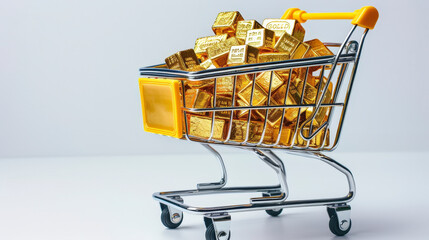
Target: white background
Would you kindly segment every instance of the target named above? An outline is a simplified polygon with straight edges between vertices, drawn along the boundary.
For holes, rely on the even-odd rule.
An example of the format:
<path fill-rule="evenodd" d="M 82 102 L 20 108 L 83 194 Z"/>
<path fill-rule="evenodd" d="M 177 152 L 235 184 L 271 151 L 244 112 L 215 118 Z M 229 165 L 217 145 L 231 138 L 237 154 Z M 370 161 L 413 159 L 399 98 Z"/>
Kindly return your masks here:
<path fill-rule="evenodd" d="M 186 142 L 146 133 L 143 129 L 137 80 L 139 67 L 161 63 L 164 58 L 177 51 L 192 48 L 197 37 L 212 35 L 211 25 L 219 11 L 239 10 L 246 19 L 255 19 L 262 23 L 264 18 L 280 17 L 288 7 L 299 7 L 309 12 L 340 11 L 352 11 L 366 5 L 374 5 L 379 9 L 380 18 L 375 29 L 367 37 L 353 92 L 339 151 L 418 151 L 427 150 L 426 141 L 429 129 L 426 123 L 429 114 L 427 90 L 429 86 L 426 73 L 428 50 L 427 5 L 426 1 L 288 1 L 189 1 L 135 1 L 87 0 L 64 1 L 50 0 L 28 1 L 8 1 L 2 0 L 0 7 L 0 157 L 114 155 L 155 154 L 167 149 L 175 153 L 191 153 L 203 151 L 193 147 Z M 350 27 L 350 20 L 343 21 L 307 22 L 304 26 L 307 31 L 306 39 L 318 38 L 323 41 L 336 42 L 343 40 Z"/>

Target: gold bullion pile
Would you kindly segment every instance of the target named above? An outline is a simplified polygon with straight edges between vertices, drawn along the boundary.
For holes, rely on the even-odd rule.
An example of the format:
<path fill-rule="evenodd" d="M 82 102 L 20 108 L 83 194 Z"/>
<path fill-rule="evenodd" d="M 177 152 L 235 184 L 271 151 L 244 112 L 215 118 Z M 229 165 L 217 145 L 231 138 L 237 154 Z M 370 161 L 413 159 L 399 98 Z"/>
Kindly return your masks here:
<path fill-rule="evenodd" d="M 166 64 L 169 69 L 195 71 L 248 64 L 279 61 L 329 55 L 334 55 L 320 40 L 315 39 L 304 42 L 305 31 L 301 24 L 295 20 L 273 19 L 265 19 L 262 25 L 254 20 L 245 20 L 238 11 L 219 13 L 212 27 L 215 35 L 196 39 L 195 48 L 178 52 L 165 59 Z M 322 129 L 309 143 L 300 137 L 298 130 L 304 126 L 304 134 L 308 136 L 310 127 L 314 130 L 326 121 L 329 113 L 329 107 L 321 107 L 317 113 L 312 123 L 302 126 L 303 122 L 313 115 L 313 107 L 260 109 L 250 111 L 246 109 L 231 111 L 201 112 L 187 112 L 187 118 L 189 135 L 205 139 L 212 139 L 226 141 L 270 144 L 318 147 L 329 144 L 329 130 Z M 254 91 L 252 102 L 253 106 L 265 106 L 311 104 L 315 104 L 318 91 L 321 91 L 326 83 L 326 78 L 320 81 L 320 67 L 316 66 L 308 68 L 297 68 L 292 71 L 288 70 L 258 73 L 255 78 Z M 217 78 L 215 90 L 213 79 L 194 81 L 185 81 L 185 108 L 213 108 L 214 93 L 216 93 L 215 107 L 231 107 L 250 106 L 251 93 L 253 85 L 253 74 L 237 75 L 235 92 L 236 96 L 233 105 L 234 80 L 233 76 Z M 332 84 L 331 82 L 322 103 L 330 103 L 332 94 Z M 265 118 L 267 119 L 265 128 L 264 139 L 260 141 L 263 134 Z M 212 134 L 212 113 L 215 115 Z M 301 103 L 301 92 L 305 95 Z M 307 74 L 307 80 L 304 87 L 304 79 Z M 247 127 L 249 117 L 251 124 Z M 284 109 L 284 120 L 281 121 Z M 290 72 L 292 75 L 288 84 Z M 284 126 L 279 128 L 282 121 Z"/>

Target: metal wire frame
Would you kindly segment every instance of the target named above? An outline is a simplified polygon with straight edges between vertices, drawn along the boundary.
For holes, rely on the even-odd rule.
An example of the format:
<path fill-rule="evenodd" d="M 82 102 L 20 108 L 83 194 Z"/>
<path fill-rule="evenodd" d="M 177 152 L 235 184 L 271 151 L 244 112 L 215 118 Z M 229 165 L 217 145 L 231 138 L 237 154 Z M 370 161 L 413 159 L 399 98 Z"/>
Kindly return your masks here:
<path fill-rule="evenodd" d="M 244 148 L 251 148 L 268 149 L 272 148 L 303 151 L 333 151 L 338 145 L 345 116 L 363 45 L 368 29 L 363 32 L 360 42 L 349 41 L 356 28 L 354 25 L 342 44 L 330 43 L 324 45 L 332 47 L 339 47 L 337 55 L 266 63 L 252 64 L 215 69 L 211 69 L 195 72 L 166 69 L 161 65 L 152 66 L 140 69 L 141 75 L 147 77 L 158 77 L 176 79 L 181 81 L 182 89 L 183 114 L 185 126 L 185 138 L 190 141 L 205 143 L 227 145 Z M 213 97 L 213 108 L 190 108 L 186 106 L 185 95 L 185 81 L 200 81 L 205 80 L 214 82 Z M 187 114 L 200 112 L 212 112 L 211 130 L 209 138 L 202 138 L 190 135 Z M 272 90 L 272 79 L 275 71 L 290 71 L 284 100 L 282 105 L 270 105 Z M 216 88 L 219 77 L 233 76 L 233 84 L 232 103 L 231 107 L 216 107 Z M 307 81 L 309 66 L 321 66 L 320 81 L 315 104 L 304 104 L 304 92 Z M 253 106 L 253 100 L 256 82 L 256 73 L 271 71 L 267 105 L 261 106 Z M 290 88 L 290 83 L 293 69 L 306 68 L 303 87 L 299 104 L 287 105 L 286 101 Z M 249 106 L 235 106 L 236 94 L 237 76 L 246 74 L 253 75 Z M 282 108 L 282 115 L 277 140 L 272 144 L 263 144 L 266 131 L 268 111 Z M 229 140 L 231 136 L 233 113 L 239 110 L 248 110 L 246 138 L 239 142 Z M 287 108 L 298 108 L 298 113 L 291 145 L 280 145 L 280 141 L 283 127 L 285 112 Z M 249 143 L 249 130 L 251 119 L 251 112 L 261 109 L 266 111 L 261 139 L 256 143 Z M 231 111 L 225 140 L 213 140 L 215 119 L 215 113 L 221 111 Z M 333 112 L 335 108 L 342 108 L 334 141 L 329 146 L 325 146 L 328 129 L 332 121 Z M 354 64 L 350 77 L 344 101 L 338 101 L 339 92 L 349 64 Z M 328 120 L 313 131 L 313 121 L 320 108 L 328 108 Z M 332 99 L 329 103 L 322 103 L 336 70 L 340 66 L 335 88 L 334 87 Z M 300 125 L 299 122 L 302 108 L 313 108 L 313 115 Z M 323 139 L 319 147 L 315 148 L 309 145 L 310 141 L 325 128 Z M 297 134 L 306 141 L 306 146 L 295 146 Z M 321 88 L 326 67 L 331 67 L 327 80 L 322 90 Z M 305 137 L 304 128 L 310 122 L 309 135 Z"/>

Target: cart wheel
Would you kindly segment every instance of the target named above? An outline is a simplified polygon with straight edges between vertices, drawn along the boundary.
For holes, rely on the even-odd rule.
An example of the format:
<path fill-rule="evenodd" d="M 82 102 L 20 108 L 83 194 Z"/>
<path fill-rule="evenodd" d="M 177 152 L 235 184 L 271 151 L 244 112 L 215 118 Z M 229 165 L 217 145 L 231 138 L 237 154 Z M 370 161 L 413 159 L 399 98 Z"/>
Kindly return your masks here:
<path fill-rule="evenodd" d="M 338 236 L 343 236 L 347 234 L 350 230 L 352 225 L 352 221 L 350 219 L 348 223 L 344 220 L 345 222 L 342 224 L 347 224 L 345 228 L 339 225 L 338 221 L 338 217 L 335 214 L 330 217 L 329 225 L 330 231 L 334 234 Z"/>
<path fill-rule="evenodd" d="M 281 209 L 273 209 L 265 210 L 267 214 L 271 216 L 276 217 L 280 215 L 282 213 L 283 209 L 279 208 Z M 271 195 L 267 194 L 265 194 L 264 192 L 263 197 L 267 197 Z"/>
<path fill-rule="evenodd" d="M 276 217 L 280 215 L 282 213 L 283 209 L 271 209 L 269 210 L 265 210 L 267 214 L 271 216 Z"/>
<path fill-rule="evenodd" d="M 166 207 L 162 209 L 161 217 L 161 221 L 164 226 L 170 229 L 174 229 L 180 226 L 183 220 L 183 215 L 175 214 L 172 216 L 170 216 L 170 213 L 168 207 Z"/>
<path fill-rule="evenodd" d="M 205 234 L 205 236 L 206 240 L 217 240 L 215 232 L 214 226 L 215 225 L 211 224 L 207 227 Z M 218 237 L 221 239 L 226 236 L 226 233 L 224 232 L 220 232 Z M 229 237 L 225 240 L 230 240 L 231 236 L 231 232 L 229 232 Z"/>

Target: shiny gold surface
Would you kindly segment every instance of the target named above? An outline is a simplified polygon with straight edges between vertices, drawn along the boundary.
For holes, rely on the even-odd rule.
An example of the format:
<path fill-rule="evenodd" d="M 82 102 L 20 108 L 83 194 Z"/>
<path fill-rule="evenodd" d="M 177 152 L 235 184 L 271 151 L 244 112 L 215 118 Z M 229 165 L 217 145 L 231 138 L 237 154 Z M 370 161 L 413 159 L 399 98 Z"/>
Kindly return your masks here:
<path fill-rule="evenodd" d="M 212 119 L 213 118 L 208 117 L 196 116 L 192 115 L 191 117 L 190 115 L 189 128 L 189 135 L 190 135 L 203 138 L 209 138 L 211 133 Z M 225 120 L 221 119 L 215 119 L 213 130 L 213 139 L 222 140 L 224 139 Z"/>
<path fill-rule="evenodd" d="M 258 63 L 269 62 L 282 61 L 290 59 L 290 54 L 288 53 L 283 52 L 281 53 L 260 53 L 258 56 Z"/>
<path fill-rule="evenodd" d="M 189 108 L 197 108 L 195 109 L 206 108 L 211 107 L 212 94 L 200 89 L 188 89 L 185 94 L 186 107 Z M 206 112 L 194 112 L 191 114 L 206 115 Z"/>
<path fill-rule="evenodd" d="M 232 46 L 229 53 L 228 58 L 227 65 L 230 66 L 240 65 L 247 64 L 257 63 L 257 57 L 260 51 L 256 48 L 248 45 L 240 45 L 238 46 Z"/>
<path fill-rule="evenodd" d="M 274 100 L 272 105 L 284 105 L 284 100 L 287 88 L 287 86 L 283 84 L 272 96 L 273 100 Z M 296 120 L 298 115 L 298 112 L 299 108 L 286 108 L 285 111 L 285 116 L 286 120 L 290 123 Z M 288 92 L 288 94 L 286 98 L 286 105 L 297 105 L 296 101 L 292 96 L 291 92 Z M 281 112 L 283 111 L 280 108 Z"/>
<path fill-rule="evenodd" d="M 220 35 L 211 36 L 207 37 L 204 37 L 196 39 L 195 45 L 194 48 L 195 54 L 200 58 L 206 58 L 207 56 L 207 48 L 219 42 L 224 41 L 227 39 L 228 35 L 226 34 L 222 34 Z"/>
<path fill-rule="evenodd" d="M 274 48 L 275 42 L 274 32 L 270 30 L 262 28 L 263 29 L 258 29 L 248 30 L 247 33 L 246 41 L 246 45 L 252 46 L 257 48 L 272 49 Z"/>
<path fill-rule="evenodd" d="M 231 96 L 223 96 L 217 95 L 216 98 L 216 107 L 220 108 L 225 107 L 232 107 L 232 100 Z M 224 118 L 229 119 L 230 117 L 231 111 L 217 111 L 215 116 L 217 117 L 215 118 Z"/>
<path fill-rule="evenodd" d="M 214 81 L 213 79 L 207 79 L 205 80 L 199 80 L 195 81 L 185 80 L 185 85 L 191 88 L 197 88 L 201 89 L 202 88 L 207 89 L 213 87 Z"/>
<path fill-rule="evenodd" d="M 319 133 L 315 135 L 313 139 L 310 140 L 310 142 L 309 146 L 314 148 L 318 148 L 322 146 L 323 144 L 324 137 L 326 127 L 319 132 Z M 297 133 L 295 140 L 295 145 L 300 147 L 304 147 L 306 146 L 308 142 L 303 139 L 300 134 L 300 128 L 299 131 Z M 305 127 L 303 131 L 304 136 L 309 136 L 310 129 L 309 127 Z M 327 133 L 325 142 L 325 146 L 328 146 L 329 144 L 329 134 L 330 136 L 329 129 L 328 128 L 328 133 Z M 313 128 L 313 133 L 319 127 L 315 126 Z"/>
<path fill-rule="evenodd" d="M 305 85 L 305 89 L 304 86 L 304 81 L 299 78 L 297 78 L 291 82 L 290 89 L 292 96 L 295 100 L 296 102 L 299 98 L 299 104 L 300 102 L 301 96 L 303 89 L 304 88 L 304 95 L 303 102 L 306 104 L 314 104 L 316 99 L 317 93 L 317 89 L 309 84 L 307 82 Z"/>
<path fill-rule="evenodd" d="M 231 136 L 230 140 L 238 142 L 242 142 L 246 139 L 247 131 L 247 121 L 243 120 L 237 120 L 235 119 L 232 121 Z M 248 142 L 253 143 L 259 142 L 261 138 L 263 129 L 263 122 L 251 121 L 249 127 L 249 133 Z M 273 139 L 273 128 L 266 126 L 266 129 L 263 143 L 272 143 Z"/>
<path fill-rule="evenodd" d="M 271 81 L 271 91 L 272 93 L 277 89 L 284 83 L 284 79 L 276 72 L 274 72 L 274 74 L 270 71 L 266 71 L 268 72 L 264 72 L 257 76 L 256 81 L 259 86 L 266 92 L 268 93 L 269 91 L 270 83 Z"/>
<path fill-rule="evenodd" d="M 267 93 L 257 84 L 255 84 L 255 86 L 253 94 L 252 105 L 255 106 L 259 106 L 264 104 L 267 99 Z M 250 105 L 250 101 L 252 88 L 253 83 L 251 82 L 245 87 L 237 94 L 240 99 L 249 106 Z"/>
<path fill-rule="evenodd" d="M 280 52 L 285 52 L 290 54 L 293 55 L 294 51 L 297 49 L 301 42 L 299 40 L 285 32 L 285 34 L 284 32 L 276 43 L 274 47 L 274 49 Z"/>
<path fill-rule="evenodd" d="M 232 95 L 233 91 L 233 85 L 234 77 L 232 76 L 226 76 L 228 77 L 223 77 L 217 78 L 216 87 L 216 91 L 217 95 Z"/>
<path fill-rule="evenodd" d="M 293 53 L 291 57 L 291 59 L 299 59 L 303 58 L 308 51 L 310 47 L 308 44 L 304 43 L 300 43 L 296 49 Z"/>
<path fill-rule="evenodd" d="M 254 29 L 258 29 L 262 28 L 261 24 L 254 20 L 241 20 L 243 21 L 238 21 L 237 27 L 236 34 L 237 39 L 243 44 L 245 43 L 247 35 L 247 31 L 250 30 Z"/>
<path fill-rule="evenodd" d="M 237 30 L 237 25 L 238 21 L 244 20 L 241 14 L 237 11 L 233 11 L 229 12 L 220 12 L 217 17 L 212 27 L 213 30 L 216 35 L 220 35 L 221 34 L 226 33 L 230 36 L 235 36 L 236 28 Z"/>
<path fill-rule="evenodd" d="M 218 67 L 222 67 L 226 66 L 228 58 L 228 54 L 230 50 L 231 47 L 234 46 L 241 45 L 236 37 L 231 37 L 224 41 L 216 43 L 216 44 L 212 46 L 207 48 L 208 58 L 210 58 L 215 66 Z"/>
<path fill-rule="evenodd" d="M 286 32 L 286 33 L 293 36 L 302 42 L 304 39 L 305 31 L 301 24 L 295 20 L 277 19 L 265 19 L 263 22 L 263 27 L 267 29 L 273 30 L 275 33 L 276 38 L 280 38 L 282 34 Z"/>
<path fill-rule="evenodd" d="M 295 129 L 292 127 L 283 127 L 282 130 L 279 142 L 280 145 L 289 146 L 293 145 L 292 144 L 292 141 Z M 279 128 L 276 128 L 274 129 L 273 140 L 276 142 L 279 134 Z"/>
<path fill-rule="evenodd" d="M 306 42 L 317 55 L 318 56 L 322 56 L 333 55 L 333 54 L 329 49 L 329 48 L 324 45 L 319 39 L 315 39 L 311 40 L 305 42 L 305 44 Z"/>
<path fill-rule="evenodd" d="M 211 59 L 208 59 L 206 60 L 201 63 L 200 62 L 200 66 L 204 68 L 205 69 L 212 69 L 216 68 L 216 67 L 212 61 Z"/>
<path fill-rule="evenodd" d="M 169 69 L 182 70 L 186 70 L 196 65 L 199 65 L 199 61 L 193 49 L 189 49 L 187 50 L 181 51 L 174 54 L 170 56 L 165 59 L 166 64 Z"/>

